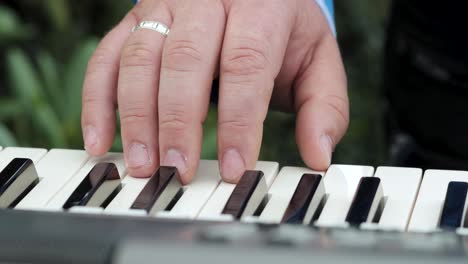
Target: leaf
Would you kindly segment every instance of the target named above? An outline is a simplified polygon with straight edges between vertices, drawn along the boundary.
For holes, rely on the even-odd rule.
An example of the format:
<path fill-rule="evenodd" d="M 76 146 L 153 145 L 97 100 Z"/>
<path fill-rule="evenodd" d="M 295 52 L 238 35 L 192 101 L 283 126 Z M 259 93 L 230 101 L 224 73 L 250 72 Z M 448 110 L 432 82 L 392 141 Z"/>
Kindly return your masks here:
<path fill-rule="evenodd" d="M 30 27 L 22 25 L 21 21 L 14 11 L 10 9 L 5 6 L 0 5 L 0 44 L 3 44 L 5 42 L 17 39 L 25 39 L 31 37 L 33 31 Z"/>
<path fill-rule="evenodd" d="M 215 108 L 211 107 L 209 111 L 205 122 L 204 123 L 204 128 L 202 149 L 201 156 L 202 159 L 217 159 L 217 113 Z"/>
<path fill-rule="evenodd" d="M 116 133 L 116 135 L 113 144 L 111 148 L 111 151 L 116 152 L 122 152 L 123 150 L 123 145 L 121 135 L 120 133 Z"/>
<path fill-rule="evenodd" d="M 13 135 L 9 130 L 4 124 L 0 123 L 0 145 L 3 146 L 16 146 L 17 144 L 17 142 Z"/>
<path fill-rule="evenodd" d="M 35 109 L 35 117 L 33 120 L 35 126 L 39 131 L 40 134 L 46 137 L 43 141 L 49 142 L 52 145 L 49 147 L 65 147 L 65 142 L 63 128 L 56 115 L 52 110 L 49 105 L 45 104 L 39 104 Z"/>
<path fill-rule="evenodd" d="M 19 24 L 19 19 L 17 15 L 10 9 L 4 6 L 0 6 L 0 36 L 5 35 L 10 35 L 14 33 L 17 29 L 17 25 Z"/>
<path fill-rule="evenodd" d="M 57 29 L 62 30 L 68 27 L 70 18 L 70 14 L 69 10 L 68 1 L 58 0 L 47 0 L 43 2 L 48 13 L 48 17 L 49 17 L 52 23 Z"/>
<path fill-rule="evenodd" d="M 63 99 L 65 100 L 67 108 L 66 115 L 67 120 L 72 123 L 76 123 L 80 121 L 81 109 L 81 94 L 83 82 L 86 70 L 87 63 L 97 46 L 98 40 L 93 38 L 88 40 L 81 44 L 74 54 L 72 55 L 70 60 L 67 66 L 66 66 L 64 82 L 65 97 Z"/>
<path fill-rule="evenodd" d="M 0 122 L 9 119 L 16 118 L 21 114 L 23 113 L 24 108 L 19 104 L 15 101 L 11 99 L 0 99 Z"/>
<path fill-rule="evenodd" d="M 31 61 L 22 50 L 16 48 L 12 48 L 7 54 L 7 66 L 8 76 L 10 76 L 10 87 L 11 91 L 17 98 L 23 106 L 30 109 L 33 102 L 38 100 L 41 94 L 41 85 L 39 79 Z"/>
<path fill-rule="evenodd" d="M 45 52 L 40 52 L 37 58 L 38 68 L 42 78 L 44 90 L 46 97 L 52 106 L 54 111 L 59 117 L 64 118 L 64 113 L 66 109 L 66 105 L 64 101 L 64 92 L 60 85 L 60 81 L 58 68 L 55 60 L 49 53 Z"/>

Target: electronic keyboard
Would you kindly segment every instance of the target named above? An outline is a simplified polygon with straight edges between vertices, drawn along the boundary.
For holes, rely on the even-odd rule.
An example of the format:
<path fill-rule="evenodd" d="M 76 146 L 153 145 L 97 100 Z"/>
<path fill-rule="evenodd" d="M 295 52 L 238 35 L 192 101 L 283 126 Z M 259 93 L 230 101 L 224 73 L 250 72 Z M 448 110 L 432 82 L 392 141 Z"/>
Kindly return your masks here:
<path fill-rule="evenodd" d="M 10 147 L 0 150 L 0 257 L 0 262 L 44 263 L 145 263 L 165 261 L 176 262 L 211 262 L 236 263 L 240 262 L 303 263 L 309 262 L 332 263 L 355 261 L 366 263 L 466 263 L 468 250 L 468 224 L 467 209 L 468 171 L 430 170 L 423 171 L 417 168 L 359 166 L 355 165 L 331 165 L 327 171 L 321 172 L 299 167 L 279 167 L 279 163 L 259 161 L 254 169 L 245 172 L 238 184 L 229 184 L 221 180 L 217 161 L 202 160 L 192 183 L 185 186 L 179 185 L 177 168 L 161 166 L 150 178 L 136 178 L 128 176 L 121 153 L 110 153 L 98 158 L 88 156 L 84 150 L 21 148 Z"/>

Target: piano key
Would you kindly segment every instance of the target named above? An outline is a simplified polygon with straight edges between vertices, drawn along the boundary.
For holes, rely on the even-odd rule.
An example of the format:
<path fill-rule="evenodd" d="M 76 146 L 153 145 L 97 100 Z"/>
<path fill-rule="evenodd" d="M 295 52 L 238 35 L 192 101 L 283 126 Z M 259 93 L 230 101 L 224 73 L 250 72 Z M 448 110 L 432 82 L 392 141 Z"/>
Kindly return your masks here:
<path fill-rule="evenodd" d="M 113 163 L 115 164 L 121 178 L 126 176 L 127 172 L 124 163 L 123 155 L 118 153 L 109 153 L 99 157 L 94 157 L 89 159 L 85 164 L 54 196 L 48 202 L 45 207 L 49 210 L 62 210 L 62 208 L 65 203 L 71 195 L 94 167 L 96 165 L 100 163 Z"/>
<path fill-rule="evenodd" d="M 370 166 L 346 165 L 331 165 L 325 175 L 324 180 L 325 190 L 327 194 L 327 199 L 319 218 L 314 224 L 318 226 L 327 227 L 337 226 L 338 227 L 347 226 L 345 219 L 355 192 L 359 182 L 362 177 L 369 177 L 373 176 L 374 168 Z"/>
<path fill-rule="evenodd" d="M 439 229 L 439 222 L 443 207 L 444 201 L 449 183 L 450 181 L 468 182 L 468 171 L 436 170 L 426 170 L 419 190 L 417 198 L 408 227 L 408 231 L 417 232 L 432 232 Z"/>
<path fill-rule="evenodd" d="M 96 207 L 78 206 L 74 206 L 70 208 L 69 207 L 68 212 L 72 213 L 85 214 L 102 214 L 104 209 L 100 207 Z"/>
<path fill-rule="evenodd" d="M 156 172 L 148 181 L 143 190 L 139 194 L 133 203 L 130 209 L 139 210 L 144 210 L 152 215 L 159 211 L 164 210 L 169 204 L 175 196 L 179 191 L 181 187 L 179 179 L 179 175 L 176 167 L 161 166 Z"/>
<path fill-rule="evenodd" d="M 268 202 L 262 212 L 258 218 L 258 222 L 267 223 L 280 223 L 299 182 L 303 175 L 307 173 L 324 175 L 324 173 L 314 171 L 307 168 L 295 167 L 283 167 L 274 181 L 271 187 L 268 192 L 270 197 Z"/>
<path fill-rule="evenodd" d="M 68 209 L 75 206 L 105 207 L 106 201 L 110 201 L 120 189 L 121 185 L 120 177 L 116 166 L 112 163 L 99 163 L 92 169 L 73 192 L 66 201 L 63 206 L 64 209 Z"/>
<path fill-rule="evenodd" d="M 464 214 L 466 210 L 466 205 L 468 186 L 468 182 L 459 182 L 453 181 L 449 183 L 447 190 L 443 208 L 440 221 L 440 227 L 443 229 L 454 229 L 462 227 L 462 222 Z"/>
<path fill-rule="evenodd" d="M 184 192 L 178 201 L 170 211 L 162 211 L 157 213 L 157 217 L 184 219 L 195 219 L 204 205 L 213 193 L 221 180 L 218 163 L 216 160 L 201 160 L 197 172 L 192 182 L 186 186 L 184 186 Z"/>
<path fill-rule="evenodd" d="M 0 152 L 0 171 L 4 169 L 13 159 L 18 158 L 24 158 L 31 159 L 35 165 L 37 163 L 41 160 L 41 158 L 47 153 L 47 149 L 31 148 L 9 147 L 7 147 Z"/>
<path fill-rule="evenodd" d="M 232 215 L 235 219 L 239 219 L 243 216 L 252 215 L 260 204 L 263 198 L 267 192 L 267 187 L 263 172 L 259 171 L 246 171 L 241 178 L 233 191 L 224 208 L 222 214 L 228 215 Z"/>
<path fill-rule="evenodd" d="M 31 159 L 18 158 L 14 158 L 0 173 L 0 208 L 7 208 L 13 206 L 17 203 L 18 199 L 34 186 L 39 180 L 36 170 L 33 163 Z"/>
<path fill-rule="evenodd" d="M 217 187 L 221 180 L 219 172 L 218 162 L 215 160 L 201 160 L 196 174 L 192 182 L 189 184 L 183 187 L 184 191 L 178 201 L 170 211 L 159 211 L 155 217 L 162 218 L 192 219 L 196 218 L 202 208 Z M 130 208 L 136 198 L 150 178 L 141 178 L 127 177 L 122 181 L 123 187 L 119 193 L 105 209 L 104 213 L 117 214 L 134 214 Z"/>
<path fill-rule="evenodd" d="M 117 195 L 104 210 L 104 214 L 118 214 L 122 215 L 129 214 L 133 215 L 132 211 L 136 211 L 130 209 L 133 203 L 148 182 L 150 178 L 139 178 L 128 176 L 121 181 L 123 186 L 121 190 Z M 147 215 L 147 212 L 140 212 L 139 214 Z"/>
<path fill-rule="evenodd" d="M 62 187 L 81 169 L 89 158 L 85 151 L 79 150 L 51 149 L 38 163 L 36 167 L 38 174 L 41 179 L 39 183 L 32 189 L 30 193 L 23 198 L 15 208 L 18 209 L 40 209 L 44 207 L 55 194 L 59 192 Z"/>
<path fill-rule="evenodd" d="M 233 220 L 232 216 L 228 215 L 228 216 L 221 214 L 227 202 L 235 187 L 235 184 L 225 183 L 227 182 L 222 181 L 208 200 L 198 215 L 197 219 L 209 220 L 224 221 L 229 221 Z M 277 175 L 279 163 L 275 162 L 258 161 L 254 170 L 259 171 L 263 171 L 267 187 L 269 188 Z"/>
<path fill-rule="evenodd" d="M 314 213 L 323 197 L 325 193 L 321 174 L 304 174 L 301 179 L 297 187 L 285 213 L 282 222 L 287 223 L 299 224 L 300 223 L 309 224 L 312 219 Z"/>
<path fill-rule="evenodd" d="M 375 177 L 363 177 L 361 179 L 347 215 L 346 217 L 346 221 L 353 226 L 358 226 L 363 223 L 367 222 L 371 222 L 373 218 L 379 204 L 383 196 L 383 193 L 380 179 Z"/>
<path fill-rule="evenodd" d="M 380 220 L 376 223 L 370 225 L 378 225 L 372 229 L 405 231 L 409 222 L 414 204 L 415 203 L 422 177 L 422 170 L 418 168 L 388 167 L 378 167 L 374 176 L 380 178 L 383 189 L 385 200 L 385 207 L 381 213 Z M 360 226 L 365 229 L 368 224 L 365 224 Z"/>

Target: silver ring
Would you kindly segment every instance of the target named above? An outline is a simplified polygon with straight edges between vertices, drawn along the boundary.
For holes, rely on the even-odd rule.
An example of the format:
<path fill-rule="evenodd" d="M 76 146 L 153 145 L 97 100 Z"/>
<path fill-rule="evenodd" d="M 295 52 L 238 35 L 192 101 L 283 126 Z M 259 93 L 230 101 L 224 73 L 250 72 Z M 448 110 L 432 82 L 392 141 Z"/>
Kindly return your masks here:
<path fill-rule="evenodd" d="M 163 23 L 156 21 L 143 21 L 139 23 L 139 24 L 132 28 L 132 32 L 134 32 L 140 29 L 147 29 L 155 31 L 165 36 L 166 36 L 169 34 L 170 30 L 168 26 Z"/>

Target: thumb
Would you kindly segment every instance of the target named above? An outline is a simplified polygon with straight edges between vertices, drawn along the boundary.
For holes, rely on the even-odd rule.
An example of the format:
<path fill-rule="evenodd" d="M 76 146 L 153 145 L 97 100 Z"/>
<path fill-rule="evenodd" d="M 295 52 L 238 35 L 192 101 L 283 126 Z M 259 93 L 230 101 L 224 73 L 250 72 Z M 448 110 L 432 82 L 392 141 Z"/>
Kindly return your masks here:
<path fill-rule="evenodd" d="M 307 68 L 297 82 L 295 102 L 296 110 L 298 114 L 296 124 L 296 138 L 300 153 L 305 163 L 314 170 L 326 170 L 331 163 L 332 153 L 334 148 L 344 135 L 348 127 L 349 121 L 349 104 L 347 94 L 347 84 L 346 77 L 339 50 L 335 39 L 330 33 L 322 39 L 315 48 L 313 58 Z"/>

